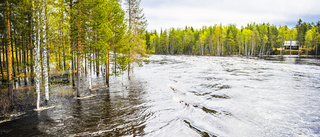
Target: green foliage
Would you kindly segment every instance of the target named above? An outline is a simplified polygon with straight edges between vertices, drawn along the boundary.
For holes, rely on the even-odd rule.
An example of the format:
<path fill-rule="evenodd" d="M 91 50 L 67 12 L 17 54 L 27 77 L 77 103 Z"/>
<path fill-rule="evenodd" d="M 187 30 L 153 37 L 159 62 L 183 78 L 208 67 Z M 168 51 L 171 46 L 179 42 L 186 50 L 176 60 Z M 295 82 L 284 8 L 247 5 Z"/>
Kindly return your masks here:
<path fill-rule="evenodd" d="M 119 69 L 123 71 L 128 68 L 128 62 L 139 61 L 139 57 L 136 55 L 143 56 L 146 54 L 146 48 L 152 53 L 149 42 L 144 37 L 145 32 L 146 20 L 138 4 L 135 4 L 133 11 L 139 9 L 132 17 L 136 20 L 132 20 L 135 25 L 131 27 L 131 33 L 127 25 L 128 21 L 125 17 L 125 12 L 121 7 L 121 0 L 81 0 L 80 4 L 78 0 L 40 0 L 35 1 L 31 0 L 9 0 L 10 12 L 9 20 L 11 24 L 12 44 L 12 58 L 14 72 L 21 73 L 29 71 L 33 71 L 34 62 L 33 58 L 34 54 L 34 47 L 39 35 L 40 49 L 47 47 L 49 57 L 50 71 L 58 71 L 71 69 L 72 66 L 71 62 L 75 60 L 75 56 L 80 55 L 82 60 L 99 64 L 105 63 L 108 59 L 107 55 L 110 51 L 114 51 L 118 56 Z M 7 32 L 4 22 L 7 16 L 0 16 L 1 21 L 0 24 L 0 44 L 1 42 L 0 52 L 3 57 L 6 47 L 4 47 L 6 41 L 5 36 Z M 43 9 L 42 17 L 38 18 L 39 12 L 35 10 L 43 1 L 47 2 L 40 7 Z M 78 35 L 81 40 L 81 46 L 80 53 L 76 51 Z M 5 13 L 5 6 L 0 6 L 1 13 Z M 47 30 L 42 30 L 38 33 L 38 26 Z M 5 68 L 5 64 L 1 62 L 1 67 Z M 0 1 L 0 5 L 4 5 L 4 1 Z M 81 26 L 78 28 L 78 22 L 81 22 Z M 46 35 L 46 45 L 43 41 Z M 1 77 L 7 77 L 1 72 Z M 40 58 L 40 63 L 43 63 L 42 58 Z M 77 15 L 81 11 L 81 16 Z M 93 59 L 90 55 L 94 55 Z M 23 74 L 15 74 L 18 76 Z M 37 25 L 40 21 L 40 26 Z M 147 42 L 149 46 L 146 47 Z"/>
<path fill-rule="evenodd" d="M 173 28 L 166 30 L 161 30 L 160 35 L 155 31 L 146 33 L 146 38 L 148 42 L 148 50 L 152 49 L 155 54 L 165 54 L 210 55 L 250 55 L 254 56 L 263 55 L 283 54 L 280 52 L 275 52 L 283 46 L 284 41 L 293 40 L 301 40 L 302 51 L 308 44 L 310 48 L 308 51 L 317 47 L 319 42 L 320 22 L 316 24 L 314 23 L 310 24 L 305 22 L 299 21 L 295 28 L 288 28 L 286 25 L 278 27 L 267 23 L 257 24 L 253 23 L 249 24 L 245 27 L 237 28 L 236 25 L 231 24 L 226 26 L 223 25 L 205 26 L 200 29 L 195 29 L 186 26 L 185 29 Z"/>
<path fill-rule="evenodd" d="M 141 0 L 125 0 L 126 10 L 126 11 L 128 18 L 128 31 L 127 33 L 129 38 L 127 42 L 128 42 L 128 47 L 129 51 L 128 62 L 129 60 L 128 66 L 129 64 L 128 69 L 130 69 L 130 62 L 134 62 L 141 63 L 141 57 L 143 57 L 146 55 L 146 51 L 147 51 L 145 35 L 144 36 L 146 25 L 147 27 L 147 21 L 143 13 L 142 14 L 143 9 L 141 7 L 140 9 L 140 4 Z M 129 72 L 128 75 L 129 77 Z"/>

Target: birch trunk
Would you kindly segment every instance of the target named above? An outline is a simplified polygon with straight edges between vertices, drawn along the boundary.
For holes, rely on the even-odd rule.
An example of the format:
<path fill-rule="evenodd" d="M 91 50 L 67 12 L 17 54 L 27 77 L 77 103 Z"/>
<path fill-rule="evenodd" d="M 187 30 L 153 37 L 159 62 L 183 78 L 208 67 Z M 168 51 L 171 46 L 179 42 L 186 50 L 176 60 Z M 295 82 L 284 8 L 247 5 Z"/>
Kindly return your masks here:
<path fill-rule="evenodd" d="M 34 41 L 35 39 L 34 46 L 34 62 L 35 68 L 34 66 L 35 78 L 35 84 L 36 88 L 35 88 L 37 95 L 37 102 L 36 106 L 38 110 L 40 106 L 40 74 L 41 68 L 40 63 L 40 59 L 39 55 L 40 51 L 40 16 L 39 14 L 37 17 L 38 20 L 37 29 L 35 24 L 33 27 L 33 31 L 34 29 L 33 35 Z M 39 1 L 37 0 L 38 1 L 33 1 L 33 7 L 34 7 L 36 3 L 36 9 L 34 13 L 34 15 L 36 15 L 38 13 L 40 14 L 39 3 Z M 36 16 L 33 16 L 33 22 L 36 22 L 35 18 Z M 38 33 L 35 32 L 36 28 L 38 32 Z"/>
<path fill-rule="evenodd" d="M 46 28 L 46 23 L 45 25 L 46 19 L 47 21 L 46 15 L 43 8 L 47 7 L 46 6 L 46 0 L 43 0 L 41 6 L 42 4 L 41 13 L 45 14 L 43 15 L 45 16 L 41 19 L 42 25 L 43 37 L 43 52 L 42 56 L 43 60 L 43 72 L 45 88 L 44 87 L 45 91 L 45 100 L 48 101 L 49 99 L 49 86 L 48 81 L 49 83 L 48 78 L 48 65 L 49 65 L 47 61 L 48 56 L 47 51 L 47 45 Z"/>
<path fill-rule="evenodd" d="M 91 62 L 92 57 L 92 53 L 89 53 L 89 61 L 88 63 L 89 67 L 89 71 L 88 76 L 89 74 L 88 78 L 89 76 L 88 80 L 89 84 L 89 88 L 91 91 L 92 87 L 92 64 L 90 63 L 89 62 Z"/>

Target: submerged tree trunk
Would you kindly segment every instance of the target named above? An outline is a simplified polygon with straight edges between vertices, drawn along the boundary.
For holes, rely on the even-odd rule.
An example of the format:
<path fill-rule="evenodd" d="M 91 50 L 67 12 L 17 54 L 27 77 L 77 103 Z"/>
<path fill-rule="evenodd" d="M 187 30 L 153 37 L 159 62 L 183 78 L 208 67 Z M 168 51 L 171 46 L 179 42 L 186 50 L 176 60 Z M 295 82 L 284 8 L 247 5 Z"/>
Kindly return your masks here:
<path fill-rule="evenodd" d="M 62 44 L 63 58 L 63 69 L 64 71 L 68 68 L 66 68 L 66 63 L 65 48 L 65 43 L 63 26 L 62 26 L 61 30 L 62 30 L 61 34 L 62 32 L 61 36 L 62 34 Z M 62 24 L 64 21 L 64 14 L 62 11 Z"/>
<path fill-rule="evenodd" d="M 27 74 L 26 59 L 26 51 L 27 49 L 25 44 L 23 40 L 23 45 L 22 43 L 23 49 L 22 47 L 23 51 L 23 65 L 24 63 L 23 68 L 24 73 L 25 77 L 24 75 L 25 82 L 25 85 L 27 85 Z M 23 38 L 26 38 L 26 34 L 25 37 Z"/>
<path fill-rule="evenodd" d="M 110 76 L 109 72 L 110 74 L 109 69 L 109 65 L 110 61 L 109 50 L 108 53 L 108 59 L 107 64 L 106 68 L 107 66 L 106 72 L 107 70 L 106 75 L 106 82 L 108 88 L 110 86 L 109 81 L 109 74 Z"/>
<path fill-rule="evenodd" d="M 128 78 L 130 81 L 130 68 L 131 66 L 129 61 L 128 66 Z M 130 58 L 130 52 L 129 54 L 129 60 Z"/>
<path fill-rule="evenodd" d="M 12 73 L 12 59 L 11 52 L 12 54 L 11 39 L 11 35 L 9 14 L 10 10 L 9 9 L 9 5 L 8 0 L 4 1 L 6 2 L 6 23 L 5 21 L 6 28 L 7 50 L 8 54 L 7 52 L 7 74 L 8 80 L 9 92 L 10 104 L 13 104 L 13 90 Z"/>
<path fill-rule="evenodd" d="M 95 51 L 96 59 L 96 75 L 99 76 L 99 59 L 98 61 L 99 55 L 96 53 L 98 53 L 97 50 L 93 50 Z"/>
<path fill-rule="evenodd" d="M 89 62 L 91 62 L 87 64 L 89 64 L 89 71 L 88 76 L 89 78 L 88 77 L 89 86 L 89 90 L 93 89 L 92 88 L 92 62 L 91 64 L 92 57 L 92 53 L 89 53 Z"/>
<path fill-rule="evenodd" d="M 48 56 L 47 55 L 47 43 L 46 26 L 47 24 L 45 23 L 47 19 L 46 16 L 46 14 L 43 9 L 44 8 L 46 7 L 46 0 L 43 0 L 41 6 L 42 4 L 41 8 L 42 6 L 41 11 L 41 13 L 44 13 L 44 16 L 41 21 L 43 24 L 42 23 L 43 39 L 43 52 L 42 56 L 43 60 L 43 73 L 44 77 L 45 91 L 45 100 L 48 101 L 49 99 L 49 86 L 48 81 L 49 83 L 48 76 L 48 65 L 49 65 L 47 61 Z"/>
<path fill-rule="evenodd" d="M 85 66 L 84 71 L 85 75 L 87 75 L 87 65 L 88 67 L 87 60 L 88 60 L 87 57 L 87 53 L 83 53 L 85 54 L 84 61 L 85 63 L 84 68 Z"/>
<path fill-rule="evenodd" d="M 72 66 L 71 70 L 72 68 L 72 76 L 71 74 L 72 80 L 72 86 L 75 87 L 75 64 L 74 60 L 75 62 L 74 51 L 75 50 L 74 43 L 74 39 L 73 35 L 74 37 L 73 33 L 74 35 L 73 30 L 74 32 L 73 27 L 73 16 L 72 12 L 73 8 L 73 0 L 70 0 L 70 6 L 69 4 L 70 10 L 70 29 L 71 27 L 70 36 L 70 43 L 72 50 L 71 48 L 72 55 L 71 66 L 72 64 L 71 68 Z"/>
<path fill-rule="evenodd" d="M 116 70 L 117 62 L 116 64 L 117 59 L 116 52 L 114 48 L 114 71 L 115 69 L 114 73 L 116 77 L 117 73 L 117 68 Z"/>
<path fill-rule="evenodd" d="M 77 44 L 78 42 L 77 48 L 77 52 L 78 50 L 77 55 L 77 97 L 80 97 L 80 57 L 81 41 L 81 8 L 80 10 L 81 4 L 81 0 L 79 0 L 78 3 L 79 4 L 78 7 L 78 19 L 79 17 L 78 26 L 78 33 Z"/>
<path fill-rule="evenodd" d="M 40 106 L 40 73 L 41 69 L 40 62 L 40 55 L 39 57 L 40 49 L 40 16 L 39 1 L 36 1 L 37 7 L 36 5 L 35 16 L 37 12 L 39 14 L 37 18 L 38 20 L 37 28 L 36 29 L 36 25 L 34 25 L 34 29 L 32 30 L 36 30 L 37 29 L 37 35 L 35 31 L 34 32 L 33 37 L 35 41 L 34 44 L 34 59 L 35 71 L 34 69 L 35 75 L 35 84 L 36 88 L 35 88 L 37 95 L 37 102 L 36 106 L 38 110 Z M 35 17 L 34 15 L 33 21 L 36 22 Z M 33 6 L 34 8 L 34 5 Z"/>
<path fill-rule="evenodd" d="M 131 4 L 132 4 L 130 0 L 128 0 L 128 6 L 129 10 L 128 8 L 129 14 L 128 13 L 129 18 L 129 22 L 128 20 L 129 26 L 129 34 L 131 35 L 132 32 L 131 31 L 132 25 L 131 27 L 132 23 L 132 19 L 133 21 L 132 16 L 132 12 L 131 7 L 132 9 Z M 129 54 L 128 59 L 129 57 L 128 68 L 128 78 L 130 81 L 130 54 L 131 50 L 129 50 Z M 131 40 L 129 40 L 129 45 L 131 42 Z"/>
<path fill-rule="evenodd" d="M 10 49 L 12 50 L 8 51 L 12 54 L 11 55 L 12 67 L 13 77 L 16 77 L 15 71 L 16 69 L 14 63 L 14 56 L 13 47 L 14 49 L 13 43 L 13 39 L 11 34 L 10 38 L 11 48 Z M 12 29 L 10 24 L 10 27 L 9 27 L 11 31 Z M 12 83 L 14 81 L 13 79 Z"/>
<path fill-rule="evenodd" d="M 2 60 L 3 64 L 1 65 L 3 65 L 3 69 L 5 69 L 7 65 L 6 60 L 7 60 L 6 55 L 5 44 L 5 40 L 1 43 L 3 43 L 2 46 L 3 44 L 2 49 L 2 58 L 3 56 Z M 1 80 L 4 80 L 4 74 L 2 74 L 3 76 L 2 75 L 3 79 Z M 6 39 L 5 37 L 4 39 Z M 1 53 L 0 55 L 1 57 Z"/>
<path fill-rule="evenodd" d="M 17 40 L 16 35 L 14 39 L 15 45 L 14 43 L 15 47 L 15 52 L 16 58 L 17 70 L 16 68 L 17 72 L 17 74 L 18 76 L 20 72 L 19 67 L 19 60 L 18 51 Z M 13 52 L 12 51 L 12 53 L 13 53 Z"/>
<path fill-rule="evenodd" d="M 29 39 L 30 51 L 30 55 L 31 53 L 30 58 L 30 65 L 29 63 L 30 67 L 30 71 L 31 69 L 30 73 L 31 81 L 32 85 L 34 85 L 34 79 L 33 75 L 34 71 L 34 65 L 33 60 L 34 62 L 33 55 L 34 57 L 33 52 L 34 44 L 32 38 L 33 40 L 33 31 L 35 31 L 34 29 L 36 28 L 32 27 L 32 22 L 34 21 L 34 17 L 32 17 L 32 13 L 29 17 L 30 22 L 29 26 L 30 25 Z"/>
<path fill-rule="evenodd" d="M 1 53 L 0 54 L 0 62 L 1 76 L 1 77 L 2 82 L 4 78 L 3 73 L 3 66 L 2 68 L 3 63 Z M 2 47 L 3 45 L 3 40 L 1 43 Z M 2 52 L 4 52 L 3 50 Z"/>
<path fill-rule="evenodd" d="M 74 50 L 75 49 L 72 41 L 72 86 L 75 87 L 75 63 Z"/>

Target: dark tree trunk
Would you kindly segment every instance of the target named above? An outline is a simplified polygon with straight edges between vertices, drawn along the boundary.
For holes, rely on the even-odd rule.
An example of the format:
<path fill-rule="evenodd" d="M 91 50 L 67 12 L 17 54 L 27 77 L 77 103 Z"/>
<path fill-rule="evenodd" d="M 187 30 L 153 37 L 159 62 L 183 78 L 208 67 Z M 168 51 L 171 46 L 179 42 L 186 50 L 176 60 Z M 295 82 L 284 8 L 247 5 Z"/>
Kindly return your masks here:
<path fill-rule="evenodd" d="M 84 59 L 85 63 L 85 74 L 87 77 L 87 53 L 85 53 L 85 61 Z"/>
<path fill-rule="evenodd" d="M 75 49 L 74 44 L 73 31 L 74 31 L 73 27 L 74 29 L 73 24 L 73 18 L 72 11 L 73 3 L 72 1 L 74 0 L 70 0 L 70 24 L 71 31 L 70 32 L 70 40 L 72 51 L 71 49 L 72 53 L 72 63 L 71 61 L 72 65 L 72 86 L 75 87 L 75 60 L 74 51 Z"/>
<path fill-rule="evenodd" d="M 25 49 L 26 47 L 26 56 L 25 54 L 26 58 L 25 57 L 26 61 L 26 72 L 28 68 L 27 66 L 29 65 L 28 61 L 29 63 L 29 49 L 27 45 L 26 46 Z M 26 40 L 26 44 L 27 44 L 27 38 Z M 29 68 L 29 70 L 30 70 L 30 69 Z"/>
<path fill-rule="evenodd" d="M 96 70 L 97 74 L 96 72 L 97 76 L 99 76 L 99 62 L 98 58 L 99 58 L 98 52 L 99 51 L 95 50 L 96 58 Z"/>
<path fill-rule="evenodd" d="M 130 67 L 130 61 L 128 64 L 128 78 L 130 81 L 130 69 L 131 65 Z M 130 53 L 129 55 L 129 60 L 130 58 Z"/>
<path fill-rule="evenodd" d="M 78 42 L 77 49 L 78 53 L 77 54 L 77 97 L 80 97 L 80 58 L 81 42 L 81 8 L 80 10 L 81 4 L 81 0 L 79 0 L 78 3 L 79 4 L 78 9 L 78 15 L 79 19 L 78 26 L 78 33 L 77 44 Z"/>
<path fill-rule="evenodd" d="M 57 53 L 58 57 L 57 60 L 58 58 L 57 62 L 58 60 L 59 69 L 63 68 L 62 67 L 62 64 L 60 55 L 61 49 L 61 45 L 58 49 Z"/>
<path fill-rule="evenodd" d="M 47 17 L 46 17 L 45 16 L 46 21 L 45 26 L 46 24 L 46 28 L 44 29 L 46 29 L 45 33 L 47 38 L 46 39 L 46 43 L 48 43 L 44 46 L 46 46 L 47 53 L 46 51 L 47 55 L 47 65 L 48 79 L 49 79 L 50 76 L 49 73 L 50 75 L 50 58 L 49 47 L 48 47 L 50 39 L 48 37 L 48 25 L 49 23 Z M 48 14 L 47 8 L 45 8 L 45 15 L 47 16 Z M 50 81 L 48 80 L 48 82 Z"/>
<path fill-rule="evenodd" d="M 18 52 L 17 39 L 15 38 L 14 37 L 15 41 L 15 48 L 16 52 L 15 50 L 16 55 L 16 59 L 17 69 L 17 73 L 18 71 L 17 75 L 19 75 L 20 71 L 19 70 L 19 59 Z"/>
<path fill-rule="evenodd" d="M 72 86 L 75 87 L 75 68 L 74 61 L 75 63 L 74 50 L 74 45 L 73 45 L 72 46 Z M 72 45 L 73 43 L 72 41 Z"/>
<path fill-rule="evenodd" d="M 66 67 L 66 63 L 65 50 L 64 36 L 63 27 L 62 29 L 62 43 L 63 57 L 63 63 L 64 67 L 63 65 L 63 70 L 64 70 L 68 69 Z"/>
<path fill-rule="evenodd" d="M 66 64 L 65 51 L 64 38 L 62 35 L 63 42 L 62 40 L 63 44 L 62 46 L 63 54 L 62 58 L 63 56 L 63 70 L 64 70 L 68 69 L 66 68 Z"/>
<path fill-rule="evenodd" d="M 1 74 L 1 78 L 2 82 L 4 78 L 3 75 L 3 66 L 2 68 L 3 62 L 1 56 L 1 52 L 0 54 L 0 64 Z M 3 40 L 1 43 L 2 47 L 3 45 Z M 4 52 L 3 50 L 2 52 Z"/>
<path fill-rule="evenodd" d="M 34 79 L 33 75 L 34 71 L 33 62 L 34 64 L 33 57 L 33 48 L 32 33 L 33 29 L 32 28 L 32 20 L 31 22 L 32 18 L 31 15 L 27 15 L 29 16 L 30 25 L 29 23 L 30 27 L 29 36 L 29 41 L 30 55 L 31 53 L 29 65 L 30 65 L 30 76 L 32 85 L 34 85 Z"/>
<path fill-rule="evenodd" d="M 110 83 L 109 85 L 110 82 L 109 77 L 110 74 L 109 69 L 109 65 L 110 61 L 109 50 L 108 52 L 108 56 L 107 67 L 106 72 L 107 70 L 106 75 L 106 81 L 107 87 L 110 87 Z"/>
<path fill-rule="evenodd" d="M 9 68 L 8 65 L 9 67 L 9 63 L 8 59 L 9 61 L 8 56 L 8 48 L 9 48 L 7 40 L 6 41 L 5 52 L 6 62 L 7 80 L 8 83 L 6 84 L 8 84 L 7 87 L 10 87 L 9 76 L 11 77 L 12 75 L 12 65 L 9 70 Z M 10 70 L 11 72 L 8 71 Z"/>
<path fill-rule="evenodd" d="M 25 43 L 24 42 L 24 40 L 22 44 L 23 48 L 22 46 L 23 52 L 23 64 L 24 78 L 25 81 L 24 82 L 25 85 L 27 85 L 27 76 L 26 71 L 27 73 L 26 66 L 26 48 L 27 50 Z M 23 40 L 26 38 L 24 36 Z"/>
<path fill-rule="evenodd" d="M 11 36 L 10 21 L 9 17 L 10 17 L 9 13 L 10 13 L 8 0 L 5 1 L 6 9 L 6 18 L 5 22 L 6 28 L 7 50 L 8 54 L 7 52 L 7 74 L 8 80 L 9 92 L 8 90 L 10 100 L 10 104 L 13 105 L 13 90 L 12 73 L 12 60 L 13 56 L 11 56 L 12 49 Z"/>
<path fill-rule="evenodd" d="M 3 66 L 5 69 L 7 65 L 6 62 L 7 59 L 6 54 L 5 41 L 6 41 L 4 38 L 2 50 L 3 55 L 2 53 L 3 60 L 2 63 L 3 61 Z"/>
<path fill-rule="evenodd" d="M 21 72 L 22 70 L 22 65 L 23 61 L 22 63 L 23 50 L 22 46 L 20 48 L 19 46 L 19 53 L 18 51 L 19 55 L 19 60 L 20 64 L 19 68 Z M 21 44 L 22 45 L 23 43 L 23 37 L 22 37 L 20 45 Z"/>
<path fill-rule="evenodd" d="M 117 58 L 115 48 L 114 50 L 114 61 L 115 59 L 114 64 L 114 68 L 115 72 L 114 72 L 116 76 L 117 72 L 116 67 L 117 65 L 116 60 L 117 62 Z"/>
<path fill-rule="evenodd" d="M 13 35 L 11 35 L 11 42 L 10 43 L 11 43 L 11 51 L 8 52 L 11 52 L 12 55 L 11 55 L 11 60 L 12 60 L 12 71 L 13 71 L 13 77 L 16 77 L 16 73 L 15 72 L 16 71 L 16 68 L 14 63 L 14 52 L 13 52 L 13 47 L 15 47 L 13 46 L 13 38 L 12 37 L 13 37 Z M 11 28 L 11 27 L 10 27 Z M 11 30 L 11 29 L 10 30 Z"/>
<path fill-rule="evenodd" d="M 42 59 L 43 55 L 43 48 L 40 43 L 40 58 L 41 70 L 42 74 L 41 72 L 41 80 L 43 83 L 41 84 L 44 84 L 45 80 L 44 82 L 44 72 L 43 74 L 44 71 L 44 67 L 43 69 L 44 63 L 43 65 L 44 61 L 43 63 L 43 57 Z"/>

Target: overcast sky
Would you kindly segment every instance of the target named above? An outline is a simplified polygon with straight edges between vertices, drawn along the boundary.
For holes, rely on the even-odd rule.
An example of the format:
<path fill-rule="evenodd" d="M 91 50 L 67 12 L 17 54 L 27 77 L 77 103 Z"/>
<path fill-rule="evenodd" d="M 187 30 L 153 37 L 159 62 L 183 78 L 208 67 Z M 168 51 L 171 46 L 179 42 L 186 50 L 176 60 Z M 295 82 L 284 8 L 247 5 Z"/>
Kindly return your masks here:
<path fill-rule="evenodd" d="M 160 31 L 160 29 L 178 28 L 183 28 L 187 25 L 196 28 L 200 28 L 205 25 L 208 26 L 222 23 L 223 25 L 232 24 L 236 24 L 238 28 L 252 22 L 261 23 L 266 22 L 277 25 L 277 26 L 282 25 L 294 26 L 300 17 L 303 21 L 310 22 L 318 22 L 320 19 L 320 0 L 141 0 L 140 7 L 143 8 L 143 11 L 148 21 L 148 25 L 147 30 L 155 30 Z"/>

